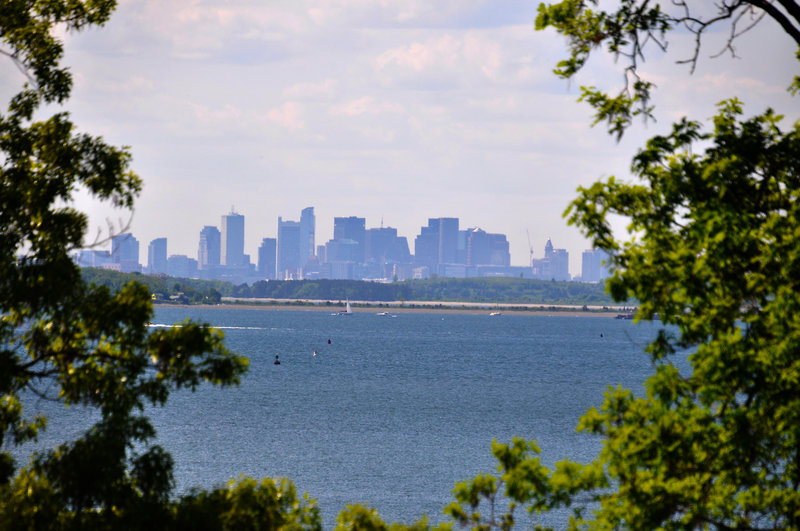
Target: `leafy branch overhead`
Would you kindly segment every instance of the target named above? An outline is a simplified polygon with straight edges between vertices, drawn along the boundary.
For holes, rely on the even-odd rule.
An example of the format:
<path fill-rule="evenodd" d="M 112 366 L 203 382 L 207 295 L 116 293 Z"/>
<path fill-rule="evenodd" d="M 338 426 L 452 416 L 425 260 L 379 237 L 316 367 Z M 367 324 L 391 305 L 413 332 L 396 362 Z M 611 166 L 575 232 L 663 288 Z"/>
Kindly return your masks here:
<path fill-rule="evenodd" d="M 800 4 L 790 0 L 726 0 L 710 3 L 675 0 L 666 6 L 646 0 L 621 0 L 615 3 L 616 10 L 605 11 L 599 8 L 599 0 L 567 0 L 554 4 L 540 4 L 535 24 L 537 31 L 551 27 L 567 38 L 568 57 L 557 64 L 554 72 L 560 77 L 571 80 L 587 63 L 591 54 L 603 48 L 622 63 L 623 88 L 615 95 L 593 86 L 582 86 L 580 100 L 588 102 L 595 110 L 595 123 L 606 122 L 608 131 L 620 139 L 637 115 L 645 120 L 654 118 L 650 93 L 657 87 L 641 75 L 641 66 L 651 48 L 661 53 L 668 50 L 670 34 L 685 32 L 694 35 L 693 52 L 687 57 L 678 59 L 678 63 L 688 64 L 692 74 L 697 66 L 705 37 L 719 26 L 727 25 L 727 38 L 721 50 L 712 50 L 712 58 L 727 52 L 736 56 L 736 39 L 766 19 L 772 19 L 800 48 Z M 795 91 L 800 90 L 800 76 L 795 76 L 791 89 Z"/>

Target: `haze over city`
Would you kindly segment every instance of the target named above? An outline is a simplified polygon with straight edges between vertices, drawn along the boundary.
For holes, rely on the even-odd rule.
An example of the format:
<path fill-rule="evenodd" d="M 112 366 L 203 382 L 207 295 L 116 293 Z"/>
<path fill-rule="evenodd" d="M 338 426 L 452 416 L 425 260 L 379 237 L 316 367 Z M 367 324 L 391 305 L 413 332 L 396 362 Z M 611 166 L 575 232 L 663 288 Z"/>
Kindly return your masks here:
<path fill-rule="evenodd" d="M 232 205 L 247 217 L 245 251 L 254 254 L 263 237 L 276 237 L 278 215 L 293 220 L 304 206 L 315 205 L 318 241 L 331 237 L 334 216 L 364 216 L 367 227 L 390 226 L 411 239 L 430 218 L 457 217 L 466 225 L 508 235 L 512 265 L 529 263 L 528 232 L 538 259 L 548 238 L 571 253 L 570 274 L 580 274 L 580 253 L 590 244 L 561 217 L 577 188 L 612 174 L 627 180 L 630 157 L 646 138 L 667 130 L 680 116 L 710 117 L 718 100 L 734 93 L 746 103 L 745 112 L 754 115 L 769 106 L 787 114 L 797 108 L 786 92 L 795 61 L 792 43 L 766 23 L 737 40 L 738 59 L 726 54 L 711 60 L 726 34 L 709 35 L 694 75 L 673 62 L 692 42 L 673 39 L 670 57 L 648 59 L 641 72 L 658 86 L 655 96 L 657 123 L 635 125 L 618 146 L 601 125 L 591 129 L 589 107 L 576 102 L 580 87 L 556 79 L 551 70 L 564 54 L 564 42 L 552 33 L 533 31 L 536 2 L 486 2 L 343 1 L 274 3 L 165 2 L 124 0 L 106 28 L 68 35 L 65 58 L 76 76 L 73 94 L 65 108 L 84 132 L 103 135 L 110 143 L 131 146 L 134 170 L 145 180 L 130 229 L 142 243 L 166 236 L 170 254 L 196 255 L 199 229 L 217 223 Z M 611 89 L 619 86 L 622 74 L 600 56 L 579 78 L 579 83 Z M 92 227 L 105 227 L 106 218 L 127 220 L 127 215 L 78 199 L 78 207 L 91 212 Z M 4 98 L 18 88 L 21 75 L 8 60 L 0 65 L 0 93 Z"/>

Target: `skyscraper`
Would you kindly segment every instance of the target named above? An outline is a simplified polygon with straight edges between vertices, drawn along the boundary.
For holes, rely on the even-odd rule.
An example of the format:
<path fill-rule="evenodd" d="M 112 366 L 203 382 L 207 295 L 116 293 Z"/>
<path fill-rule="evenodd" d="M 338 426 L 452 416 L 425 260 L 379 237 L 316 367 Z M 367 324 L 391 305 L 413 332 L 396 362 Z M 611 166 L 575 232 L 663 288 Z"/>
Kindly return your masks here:
<path fill-rule="evenodd" d="M 302 268 L 306 266 L 315 253 L 315 216 L 313 207 L 307 207 L 301 211 L 300 226 L 300 267 Z"/>
<path fill-rule="evenodd" d="M 221 216 L 221 264 L 228 266 L 240 266 L 245 265 L 244 248 L 244 216 L 236 213 L 232 210 L 230 214 Z"/>
<path fill-rule="evenodd" d="M 207 270 L 219 266 L 220 264 L 221 235 L 219 230 L 214 226 L 205 226 L 200 233 L 200 238 L 198 252 L 198 267 L 202 270 Z"/>
<path fill-rule="evenodd" d="M 422 227 L 419 235 L 415 237 L 414 245 L 415 249 L 414 260 L 415 264 L 419 266 L 428 266 L 432 272 L 438 263 L 439 235 L 439 224 L 437 219 L 428 219 L 428 225 Z"/>
<path fill-rule="evenodd" d="M 257 264 L 258 272 L 266 279 L 276 279 L 276 263 L 277 259 L 276 255 L 277 249 L 277 240 L 274 238 L 264 238 L 258 250 L 258 260 Z"/>
<path fill-rule="evenodd" d="M 549 238 L 545 246 L 545 257 L 542 259 L 534 259 L 532 265 L 534 278 L 549 280 L 566 281 L 570 279 L 569 270 L 569 257 L 568 252 L 564 249 L 554 249 L 551 241 Z"/>
<path fill-rule="evenodd" d="M 587 250 L 582 253 L 582 261 L 581 280 L 584 282 L 598 282 L 609 276 L 607 263 L 609 256 L 606 252 L 600 249 Z"/>
<path fill-rule="evenodd" d="M 357 242 L 358 246 L 354 256 L 356 262 L 363 262 L 365 254 L 365 218 L 352 216 L 348 217 L 334 217 L 334 240 L 351 240 Z"/>
<path fill-rule="evenodd" d="M 439 228 L 438 257 L 438 263 L 445 264 L 450 264 L 457 263 L 458 253 L 458 244 L 459 222 L 459 218 L 438 218 Z"/>
<path fill-rule="evenodd" d="M 300 260 L 301 252 L 301 232 L 300 223 L 295 221 L 283 221 L 282 217 L 278 217 L 278 231 L 276 261 L 276 276 L 277 280 L 294 279 L 299 278 L 301 270 Z"/>
<path fill-rule="evenodd" d="M 111 254 L 113 263 L 120 264 L 119 270 L 123 272 L 141 272 L 141 266 L 139 263 L 139 242 L 131 233 L 124 233 L 119 235 L 112 237 L 112 250 Z"/>
<path fill-rule="evenodd" d="M 167 238 L 158 238 L 151 241 L 148 247 L 148 261 L 147 268 L 149 274 L 167 274 Z"/>

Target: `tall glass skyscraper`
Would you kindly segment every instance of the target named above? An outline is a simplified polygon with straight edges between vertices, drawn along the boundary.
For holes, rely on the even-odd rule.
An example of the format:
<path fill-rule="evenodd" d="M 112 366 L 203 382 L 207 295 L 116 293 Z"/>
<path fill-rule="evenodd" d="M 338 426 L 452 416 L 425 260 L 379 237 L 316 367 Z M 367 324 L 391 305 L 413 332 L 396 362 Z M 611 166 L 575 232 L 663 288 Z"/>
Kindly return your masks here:
<path fill-rule="evenodd" d="M 276 274 L 278 280 L 284 280 L 292 278 L 298 278 L 302 268 L 300 263 L 301 251 L 301 226 L 300 222 L 292 221 L 283 221 L 282 217 L 278 217 L 278 227 L 277 250 L 276 263 L 277 261 Z"/>
<path fill-rule="evenodd" d="M 315 216 L 313 207 L 307 207 L 301 211 L 300 226 L 300 267 L 302 268 L 306 266 L 315 253 Z"/>
<path fill-rule="evenodd" d="M 148 247 L 148 272 L 151 274 L 161 273 L 162 274 L 167 274 L 167 238 L 158 238 L 151 241 Z"/>
<path fill-rule="evenodd" d="M 221 216 L 221 264 L 228 266 L 239 266 L 244 265 L 245 261 L 244 254 L 244 216 L 236 213 L 232 210 L 230 214 Z"/>
<path fill-rule="evenodd" d="M 365 227 L 365 218 L 353 216 L 349 217 L 334 217 L 334 240 L 342 241 L 343 240 L 351 240 L 357 243 L 354 259 L 355 262 L 363 262 L 365 255 L 366 232 Z"/>
<path fill-rule="evenodd" d="M 207 270 L 220 265 L 220 255 L 221 235 L 219 230 L 214 226 L 205 226 L 200 233 L 200 238 L 198 252 L 198 267 L 202 270 Z"/>

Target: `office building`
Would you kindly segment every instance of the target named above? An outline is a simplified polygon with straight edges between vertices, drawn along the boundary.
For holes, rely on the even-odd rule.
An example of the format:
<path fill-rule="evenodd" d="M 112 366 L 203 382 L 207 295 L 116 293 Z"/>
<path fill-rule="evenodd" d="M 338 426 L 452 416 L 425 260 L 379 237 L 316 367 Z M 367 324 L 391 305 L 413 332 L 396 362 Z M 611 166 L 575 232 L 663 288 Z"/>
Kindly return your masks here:
<path fill-rule="evenodd" d="M 349 217 L 334 217 L 334 240 L 350 240 L 356 242 L 357 246 L 354 252 L 352 261 L 359 263 L 364 261 L 366 232 L 365 227 L 365 218 L 353 216 Z M 329 256 L 329 261 L 332 261 Z"/>
<path fill-rule="evenodd" d="M 148 247 L 148 255 L 147 272 L 150 274 L 167 274 L 167 239 L 162 237 L 151 241 Z"/>
<path fill-rule="evenodd" d="M 414 262 L 417 267 L 426 267 L 432 272 L 438 263 L 439 251 L 439 225 L 438 220 L 433 219 L 429 219 L 427 226 L 421 227 L 420 234 L 416 236 L 414 243 L 415 250 L 414 253 Z"/>
<path fill-rule="evenodd" d="M 581 281 L 586 282 L 598 282 L 608 277 L 609 273 L 607 263 L 609 256 L 605 251 L 598 249 L 587 250 L 582 253 L 582 258 Z"/>
<path fill-rule="evenodd" d="M 171 255 L 167 260 L 167 274 L 172 277 L 189 278 L 193 278 L 197 276 L 198 268 L 198 264 L 197 260 L 190 258 L 185 255 Z"/>
<path fill-rule="evenodd" d="M 244 216 L 236 213 L 232 210 L 230 214 L 221 216 L 221 265 L 230 266 L 241 266 L 245 265 L 244 250 Z"/>
<path fill-rule="evenodd" d="M 534 259 L 532 265 L 534 278 L 548 280 L 566 281 L 570 280 L 569 269 L 569 259 L 568 252 L 564 249 L 554 249 L 551 240 L 548 238 L 545 248 L 545 257 L 542 259 Z"/>
<path fill-rule="evenodd" d="M 279 280 L 298 279 L 302 277 L 301 256 L 301 230 L 300 223 L 296 221 L 284 221 L 282 217 L 278 217 L 278 221 L 276 261 L 276 278 Z"/>
<path fill-rule="evenodd" d="M 307 207 L 301 211 L 300 226 L 300 267 L 304 268 L 315 255 L 315 216 L 313 207 Z"/>
<path fill-rule="evenodd" d="M 205 226 L 200 233 L 200 238 L 198 252 L 198 268 L 201 270 L 209 270 L 218 267 L 220 263 L 221 235 L 219 230 L 214 226 Z"/>
<path fill-rule="evenodd" d="M 438 251 L 438 263 L 443 264 L 452 264 L 457 263 L 458 255 L 458 244 L 459 222 L 459 218 L 439 218 L 433 221 L 438 221 L 439 225 L 438 236 L 439 234 Z"/>
<path fill-rule="evenodd" d="M 119 265 L 119 271 L 124 272 L 141 272 L 141 266 L 139 262 L 139 242 L 131 233 L 124 233 L 119 235 L 112 237 L 112 250 L 111 252 L 112 262 Z"/>
<path fill-rule="evenodd" d="M 276 278 L 277 248 L 277 240 L 274 238 L 263 238 L 258 250 L 258 254 L 257 271 L 263 278 L 271 280 Z"/>
<path fill-rule="evenodd" d="M 411 259 L 407 239 L 397 235 L 397 229 L 389 227 L 367 229 L 365 233 L 365 262 L 381 264 L 390 263 L 410 263 Z"/>

